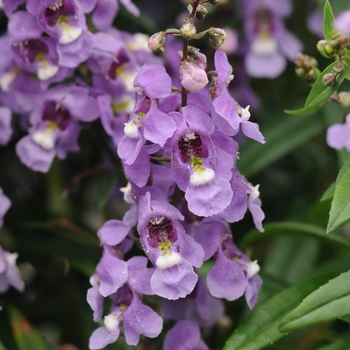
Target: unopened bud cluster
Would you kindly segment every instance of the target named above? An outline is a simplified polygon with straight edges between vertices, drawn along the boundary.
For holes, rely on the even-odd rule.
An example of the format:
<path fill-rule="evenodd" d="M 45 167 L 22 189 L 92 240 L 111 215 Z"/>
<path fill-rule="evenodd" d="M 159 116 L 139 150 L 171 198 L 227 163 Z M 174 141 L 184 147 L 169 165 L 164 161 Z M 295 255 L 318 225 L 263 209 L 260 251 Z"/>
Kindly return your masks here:
<path fill-rule="evenodd" d="M 350 47 L 350 42 L 348 37 L 337 32 L 334 32 L 332 35 L 331 40 L 327 41 L 328 40 L 320 40 L 317 44 L 317 49 L 323 56 L 327 58 L 331 58 L 337 55 L 342 56 L 346 55 L 346 54 Z"/>
<path fill-rule="evenodd" d="M 314 83 L 320 74 L 320 72 L 318 68 L 318 64 L 317 60 L 313 57 L 309 56 L 308 55 L 299 53 L 296 60 L 295 59 L 296 68 L 295 70 L 297 75 L 301 77 L 307 81 L 311 83 Z"/>
<path fill-rule="evenodd" d="M 324 75 L 322 79 L 323 83 L 327 86 L 331 86 L 334 85 L 335 82 L 338 75 L 344 72 L 345 68 L 345 66 L 343 62 L 341 61 L 337 61 L 339 62 L 336 62 L 332 69 L 332 73 L 328 73 Z"/>

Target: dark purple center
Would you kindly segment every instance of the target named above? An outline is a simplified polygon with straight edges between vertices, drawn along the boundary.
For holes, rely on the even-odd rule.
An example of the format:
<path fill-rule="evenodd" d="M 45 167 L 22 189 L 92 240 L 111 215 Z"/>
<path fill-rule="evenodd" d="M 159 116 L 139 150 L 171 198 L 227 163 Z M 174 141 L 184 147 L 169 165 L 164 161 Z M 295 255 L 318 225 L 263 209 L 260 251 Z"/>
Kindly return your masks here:
<path fill-rule="evenodd" d="M 116 57 L 116 60 L 112 62 L 108 71 L 108 75 L 111 79 L 115 80 L 117 76 L 118 70 L 118 68 L 122 66 L 124 64 L 130 61 L 129 57 L 125 51 L 126 50 L 121 49 Z"/>
<path fill-rule="evenodd" d="M 65 130 L 68 126 L 71 121 L 72 118 L 68 110 L 62 105 L 54 101 L 47 101 L 44 106 L 42 118 L 42 120 L 47 121 L 52 121 L 56 123 L 61 130 Z"/>
<path fill-rule="evenodd" d="M 183 163 L 190 163 L 193 158 L 201 158 L 203 159 L 208 157 L 208 151 L 207 147 L 203 144 L 202 140 L 199 134 L 195 132 L 190 132 L 182 136 L 178 143 L 178 147 L 180 151 L 180 157 Z"/>
<path fill-rule="evenodd" d="M 46 55 L 49 51 L 47 45 L 39 39 L 30 39 L 18 43 L 14 43 L 12 46 L 13 50 L 18 54 L 25 57 L 27 59 L 32 63 L 33 62 L 34 62 L 38 54 L 42 54 Z"/>
<path fill-rule="evenodd" d="M 254 14 L 255 24 L 254 29 L 255 33 L 258 33 L 262 31 L 271 33 L 274 29 L 273 20 L 273 16 L 270 10 L 264 7 L 261 7 L 256 10 Z"/>
<path fill-rule="evenodd" d="M 154 217 L 150 219 L 147 225 L 148 232 L 149 234 L 147 238 L 150 246 L 153 247 L 157 247 L 159 243 L 163 243 L 167 241 L 175 242 L 177 238 L 177 235 L 173 227 L 172 221 L 165 217 L 159 216 L 158 217 Z"/>
<path fill-rule="evenodd" d="M 74 16 L 76 13 L 76 9 L 73 2 L 68 0 L 60 0 L 62 1 L 58 1 L 49 7 L 46 8 L 45 13 L 44 15 L 48 25 L 51 27 L 55 25 L 60 16 L 69 17 Z"/>

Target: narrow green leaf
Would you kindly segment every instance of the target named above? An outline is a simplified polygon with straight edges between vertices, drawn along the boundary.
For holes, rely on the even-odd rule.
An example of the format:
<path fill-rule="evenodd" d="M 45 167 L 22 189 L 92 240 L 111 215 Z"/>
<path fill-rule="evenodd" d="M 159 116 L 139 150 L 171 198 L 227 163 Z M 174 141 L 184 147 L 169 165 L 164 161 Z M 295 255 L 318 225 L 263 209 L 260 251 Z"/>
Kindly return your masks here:
<path fill-rule="evenodd" d="M 322 196 L 320 200 L 323 201 L 330 199 L 334 196 L 335 188 L 336 184 L 339 182 L 344 175 L 346 171 L 350 168 L 350 158 L 345 161 L 338 174 L 337 177 L 336 181 L 329 186 Z"/>
<path fill-rule="evenodd" d="M 18 350 L 53 350 L 39 333 L 17 309 L 13 307 L 9 307 L 10 322 L 13 330 L 13 334 L 18 348 Z"/>
<path fill-rule="evenodd" d="M 325 127 L 322 118 L 293 118 L 282 114 L 280 117 L 275 119 L 272 125 L 267 125 L 261 128 L 261 132 L 265 136 L 266 142 L 263 146 L 259 143 L 248 140 L 247 142 L 242 148 L 240 152 L 241 156 L 237 164 L 240 170 L 245 176 L 249 177 L 257 173 L 279 159 L 292 150 L 303 144 L 313 137 L 320 133 Z"/>
<path fill-rule="evenodd" d="M 280 331 L 284 332 L 288 332 L 315 324 L 332 320 L 350 314 L 350 270 L 349 272 L 344 273 L 320 287 L 305 298 L 300 305 L 282 319 L 280 325 Z"/>
<path fill-rule="evenodd" d="M 323 28 L 324 36 L 327 41 L 329 41 L 331 40 L 331 36 L 333 29 L 334 17 L 332 9 L 328 0 L 326 0 L 324 7 L 323 16 Z"/>
<path fill-rule="evenodd" d="M 97 192 L 97 199 L 98 207 L 101 209 L 105 206 L 115 186 L 115 184 L 117 180 L 117 175 L 116 171 L 105 171 L 100 177 L 98 181 Z"/>
<path fill-rule="evenodd" d="M 323 82 L 323 77 L 325 74 L 332 73 L 334 65 L 338 62 L 334 62 L 326 68 L 320 75 L 317 79 L 312 88 L 307 98 L 305 103 L 304 108 L 307 109 L 314 107 L 320 104 L 326 100 L 339 88 L 343 81 L 345 77 L 344 73 L 338 75 L 335 82 L 333 86 L 326 86 Z"/>
<path fill-rule="evenodd" d="M 305 235 L 316 238 L 326 243 L 341 247 L 350 250 L 350 240 L 338 235 L 328 235 L 325 231 L 325 229 L 319 226 L 311 224 L 296 222 L 291 222 L 285 221 L 283 222 L 279 222 L 271 223 L 264 225 L 265 231 L 262 233 L 256 230 L 253 230 L 247 233 L 242 240 L 240 245 L 242 249 L 243 248 L 256 241 L 261 239 L 265 239 L 270 236 L 285 234 L 300 235 Z"/>
<path fill-rule="evenodd" d="M 317 350 L 349 350 L 350 348 L 350 336 L 346 336 L 342 338 L 335 341 L 328 345 L 318 348 Z"/>
<path fill-rule="evenodd" d="M 350 169 L 348 169 L 343 176 L 340 181 L 336 184 L 334 196 L 332 201 L 331 208 L 329 215 L 329 219 L 327 227 L 327 232 L 330 232 L 334 230 L 338 227 L 343 224 L 350 219 Z"/>
<path fill-rule="evenodd" d="M 320 109 L 323 105 L 323 103 L 318 104 L 318 105 L 307 108 L 302 108 L 294 110 L 284 110 L 285 113 L 292 115 L 306 115 L 314 113 Z"/>
<path fill-rule="evenodd" d="M 227 341 L 223 350 L 259 350 L 283 337 L 285 335 L 277 329 L 282 318 L 299 304 L 301 300 L 326 281 L 325 277 L 318 278 L 301 282 L 279 293 L 260 306 L 256 307 L 248 319 L 241 324 L 234 332 Z"/>

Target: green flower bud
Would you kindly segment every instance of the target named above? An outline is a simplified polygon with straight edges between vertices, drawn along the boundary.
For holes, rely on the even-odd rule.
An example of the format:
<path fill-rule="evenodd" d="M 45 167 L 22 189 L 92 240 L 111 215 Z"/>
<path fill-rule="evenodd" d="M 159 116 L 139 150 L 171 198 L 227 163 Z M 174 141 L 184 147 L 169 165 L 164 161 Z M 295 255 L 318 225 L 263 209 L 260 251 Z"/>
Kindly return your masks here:
<path fill-rule="evenodd" d="M 343 62 L 339 61 L 334 65 L 333 70 L 333 72 L 339 74 L 343 73 L 345 69 L 345 66 Z"/>
<path fill-rule="evenodd" d="M 183 38 L 187 39 L 191 39 L 196 33 L 196 29 L 193 23 L 189 21 L 189 22 L 184 23 L 182 27 L 180 29 L 180 34 Z"/>
<path fill-rule="evenodd" d="M 335 56 L 336 55 L 336 51 L 334 47 L 333 46 L 335 45 L 332 45 L 325 40 L 320 40 L 317 44 L 317 49 L 320 53 L 322 55 L 327 58 L 331 58 Z"/>
<path fill-rule="evenodd" d="M 341 106 L 345 108 L 350 109 L 350 92 L 340 92 L 338 95 L 338 101 Z"/>
<path fill-rule="evenodd" d="M 226 37 L 227 37 L 225 32 L 223 29 L 211 27 L 207 32 L 209 38 L 209 42 L 211 43 L 214 48 L 219 48 L 226 39 Z"/>
<path fill-rule="evenodd" d="M 164 49 L 166 41 L 166 32 L 162 31 L 161 31 L 154 34 L 150 37 L 148 41 L 148 48 L 154 52 L 164 52 Z"/>
<path fill-rule="evenodd" d="M 197 10 L 195 15 L 198 20 L 203 20 L 208 13 L 208 11 L 206 7 L 200 4 L 199 6 L 198 4 Z"/>

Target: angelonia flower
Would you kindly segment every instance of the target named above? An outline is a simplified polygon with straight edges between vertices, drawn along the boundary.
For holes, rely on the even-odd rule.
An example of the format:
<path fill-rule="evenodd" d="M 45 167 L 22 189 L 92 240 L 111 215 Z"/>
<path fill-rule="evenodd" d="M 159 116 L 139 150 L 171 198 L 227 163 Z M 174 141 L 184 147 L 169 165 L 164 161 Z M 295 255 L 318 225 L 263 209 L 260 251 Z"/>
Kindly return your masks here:
<path fill-rule="evenodd" d="M 348 36 L 350 36 L 350 10 L 342 12 L 339 16 L 336 17 L 335 22 L 335 28 L 342 34 Z"/>
<path fill-rule="evenodd" d="M 260 78 L 274 78 L 280 75 L 286 67 L 286 58 L 292 61 L 296 58 L 298 52 L 302 51 L 302 44 L 295 36 L 286 29 L 283 23 L 283 18 L 287 17 L 292 11 L 290 0 L 249 0 L 247 1 L 241 1 L 243 12 L 246 38 L 248 49 L 245 58 L 245 68 L 249 76 Z"/>
<path fill-rule="evenodd" d="M 16 265 L 16 261 L 18 254 L 14 253 L 10 253 L 4 249 L 0 245 L 0 293 L 4 293 L 11 287 L 13 287 L 19 291 L 24 291 L 24 283 L 22 279 L 19 271 Z M 3 194 L 3 191 L 0 187 L 0 230 L 3 225 L 3 218 L 5 214 L 11 206 L 11 202 L 7 196 Z M 1 305 L 0 308 L 1 311 Z"/>
<path fill-rule="evenodd" d="M 347 115 L 343 124 L 339 124 L 339 123 L 333 125 L 328 128 L 326 138 L 327 144 L 331 147 L 335 149 L 340 150 L 344 148 L 349 152 L 350 152 L 350 113 Z"/>
<path fill-rule="evenodd" d="M 104 144 L 119 169 L 123 169 L 126 180 L 120 190 L 129 208 L 121 218 L 109 218 L 97 232 L 101 245 L 101 258 L 90 280 L 91 287 L 87 293 L 87 301 L 92 310 L 92 319 L 99 324 L 90 337 L 89 346 L 91 350 L 100 349 L 121 339 L 131 346 L 139 345 L 141 337 L 156 338 L 162 331 L 164 322 L 177 322 L 164 337 L 163 349 L 209 349 L 201 338 L 200 327 L 212 327 L 225 313 L 223 299 L 231 301 L 244 296 L 249 308 L 254 308 L 262 282 L 258 274 L 260 265 L 235 246 L 230 225 L 243 219 L 248 210 L 258 231 L 263 231 L 262 223 L 264 218 L 258 185 L 251 184 L 238 170 L 240 141 L 248 137 L 264 145 L 265 140 L 250 110 L 250 105 L 242 105 L 230 94 L 230 83 L 234 80 L 233 69 L 225 52 L 231 53 L 237 49 L 237 36 L 234 31 L 211 27 L 198 34 L 194 18 L 203 19 L 208 11 L 205 3 L 195 0 L 189 15 L 178 29 L 164 30 L 150 37 L 122 32 L 111 26 L 121 4 L 135 17 L 140 12 L 130 0 L 2 0 L 0 5 L 8 18 L 8 30 L 0 39 L 0 145 L 4 146 L 14 139 L 16 154 L 23 165 L 34 171 L 48 173 L 55 158 L 64 161 L 70 152 L 80 152 L 79 136 L 90 127 L 107 140 Z M 268 77 L 279 75 L 285 63 L 285 56 L 291 59 L 300 43 L 285 30 L 281 20 L 290 13 L 289 2 L 249 1 L 243 5 L 246 17 L 249 49 L 246 59 L 249 74 L 258 76 L 257 67 L 271 61 L 273 67 L 263 67 Z M 0 250 L 0 292 L 11 286 L 23 290 L 23 284 L 15 264 L 16 255 Z M 192 44 L 195 38 L 204 37 L 216 50 L 212 60 Z M 9 203 L 0 192 L 0 223 Z M 204 277 L 200 269 L 210 259 L 212 267 Z M 207 61 L 215 67 L 208 72 Z M 164 53 L 164 57 L 154 56 L 154 52 Z M 183 38 L 183 46 L 175 36 Z M 112 166 L 106 159 L 104 166 Z"/>

